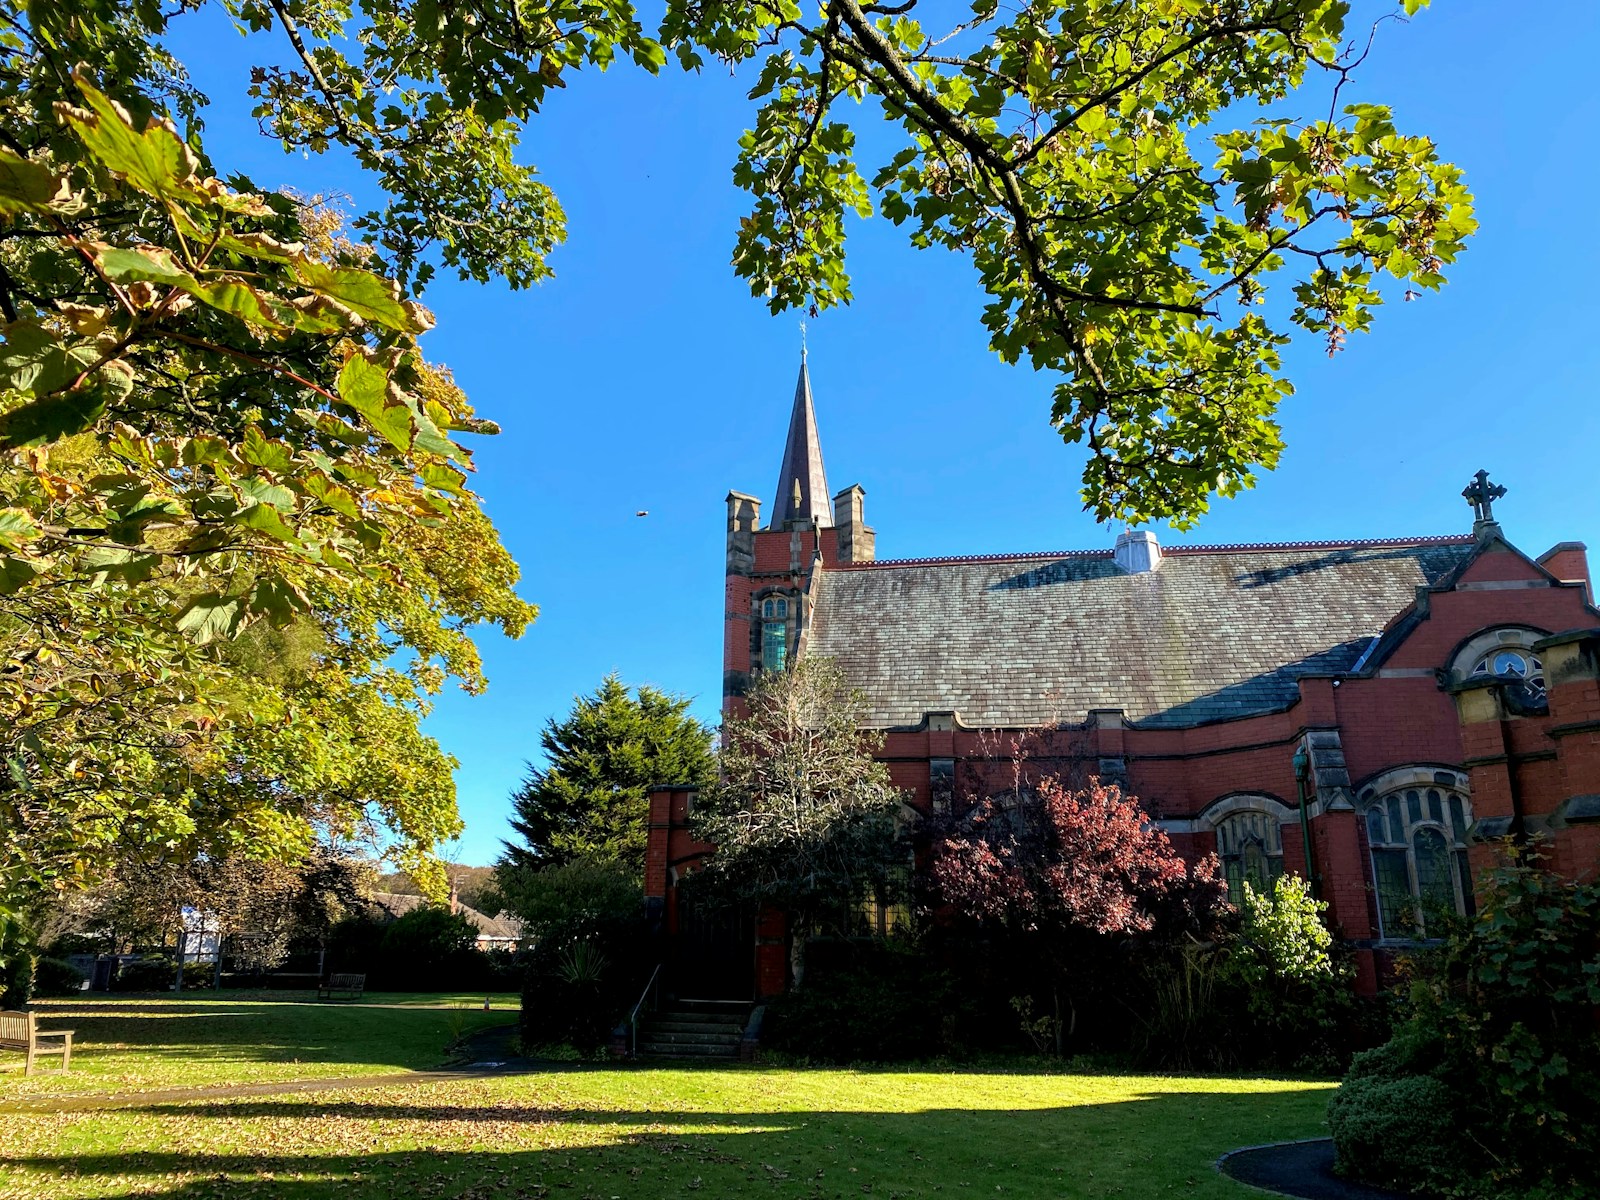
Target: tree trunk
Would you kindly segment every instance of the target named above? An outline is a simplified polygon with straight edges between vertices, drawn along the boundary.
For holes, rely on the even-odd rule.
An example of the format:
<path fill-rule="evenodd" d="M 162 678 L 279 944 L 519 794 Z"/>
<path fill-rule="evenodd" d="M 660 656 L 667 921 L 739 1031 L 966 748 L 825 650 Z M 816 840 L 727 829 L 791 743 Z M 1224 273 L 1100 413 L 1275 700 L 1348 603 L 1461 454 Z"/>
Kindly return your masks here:
<path fill-rule="evenodd" d="M 790 956 L 790 967 L 792 987 L 798 991 L 802 985 L 805 972 L 805 962 L 808 934 L 804 929 L 796 929 L 791 935 Z"/>
<path fill-rule="evenodd" d="M 1063 1057 L 1065 1040 L 1061 1011 L 1061 1001 L 1059 985 L 1052 985 L 1052 993 L 1054 1008 L 1054 1016 L 1053 1029 L 1055 1044 L 1055 1051 L 1058 1058 Z"/>

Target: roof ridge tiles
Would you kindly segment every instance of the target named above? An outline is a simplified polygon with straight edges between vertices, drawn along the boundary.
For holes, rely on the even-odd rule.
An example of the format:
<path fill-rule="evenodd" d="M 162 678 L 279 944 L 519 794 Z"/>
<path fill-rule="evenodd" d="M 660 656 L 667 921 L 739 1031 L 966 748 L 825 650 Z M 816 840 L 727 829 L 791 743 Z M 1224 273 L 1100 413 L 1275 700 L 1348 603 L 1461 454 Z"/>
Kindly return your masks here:
<path fill-rule="evenodd" d="M 1206 544 L 1183 546 L 1161 546 L 1162 557 L 1226 553 L 1383 548 L 1435 545 L 1471 545 L 1475 540 L 1472 534 L 1445 534 L 1390 538 L 1310 540 L 1283 542 Z M 866 570 L 928 565 L 974 564 L 1013 561 L 1045 561 L 1066 558 L 1113 558 L 1114 550 L 1081 550 L 917 557 L 831 564 L 828 570 Z"/>

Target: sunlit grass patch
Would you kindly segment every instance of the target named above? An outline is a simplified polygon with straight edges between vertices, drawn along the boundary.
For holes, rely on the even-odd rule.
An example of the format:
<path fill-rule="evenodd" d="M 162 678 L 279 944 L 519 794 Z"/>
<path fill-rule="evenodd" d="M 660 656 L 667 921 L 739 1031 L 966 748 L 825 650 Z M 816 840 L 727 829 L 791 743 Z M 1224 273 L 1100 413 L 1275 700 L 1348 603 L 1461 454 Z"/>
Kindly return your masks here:
<path fill-rule="evenodd" d="M 1328 1085 L 1295 1081 L 1026 1073 L 814 1071 L 733 1069 L 578 1069 L 539 1075 L 203 1103 L 153 1104 L 131 1111 L 6 1117 L 13 1135 L 0 1150 L 0 1194 L 47 1197 L 269 1195 L 298 1200 L 327 1197 L 612 1197 L 645 1200 L 666 1196 L 961 1197 L 1245 1196 L 1250 1193 L 1215 1174 L 1211 1163 L 1227 1148 L 1320 1133 Z"/>
<path fill-rule="evenodd" d="M 41 1028 L 76 1030 L 71 1074 L 41 1074 L 24 1079 L 22 1054 L 0 1054 L 0 1106 L 9 1098 L 58 1093 L 130 1091 L 384 1073 L 439 1065 L 451 1040 L 481 1028 L 514 1020 L 515 998 L 494 996 L 492 1010 L 482 1011 L 483 995 L 378 994 L 360 1003 L 317 1003 L 277 993 L 228 993 L 134 998 L 99 996 L 38 1002 Z"/>

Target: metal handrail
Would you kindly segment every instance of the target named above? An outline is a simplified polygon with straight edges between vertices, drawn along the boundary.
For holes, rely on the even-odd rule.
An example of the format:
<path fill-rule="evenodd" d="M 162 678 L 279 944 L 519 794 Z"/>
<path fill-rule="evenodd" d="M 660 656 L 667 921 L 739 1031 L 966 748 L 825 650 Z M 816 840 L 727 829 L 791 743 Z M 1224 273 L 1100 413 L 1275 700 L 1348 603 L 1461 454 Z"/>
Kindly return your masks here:
<path fill-rule="evenodd" d="M 637 1032 L 639 1015 L 645 1004 L 655 990 L 663 964 L 657 963 L 640 996 L 629 1015 L 628 1021 L 630 1029 L 630 1057 L 637 1057 Z"/>

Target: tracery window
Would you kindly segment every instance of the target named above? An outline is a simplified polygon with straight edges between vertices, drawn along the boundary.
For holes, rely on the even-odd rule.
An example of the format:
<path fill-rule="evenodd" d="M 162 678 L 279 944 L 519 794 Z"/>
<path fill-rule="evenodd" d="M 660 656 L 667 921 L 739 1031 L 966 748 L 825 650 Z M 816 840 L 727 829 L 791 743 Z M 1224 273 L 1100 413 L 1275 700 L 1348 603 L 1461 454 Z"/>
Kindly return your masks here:
<path fill-rule="evenodd" d="M 1546 703 L 1546 687 L 1542 662 L 1529 650 L 1518 647 L 1503 647 L 1487 654 L 1477 660 L 1470 673 L 1470 677 L 1492 676 L 1520 682 L 1526 698 L 1537 706 Z"/>
<path fill-rule="evenodd" d="M 1248 881 L 1255 892 L 1268 892 L 1283 872 L 1283 856 L 1280 821 L 1272 814 L 1259 810 L 1243 810 L 1228 815 L 1216 827 L 1217 846 L 1232 903 L 1242 905 L 1244 898 L 1243 884 Z"/>
<path fill-rule="evenodd" d="M 1471 817 L 1468 801 L 1458 793 L 1441 787 L 1406 787 L 1370 800 L 1365 815 L 1382 938 L 1432 937 L 1442 914 L 1472 915 L 1473 910 L 1472 884 L 1466 846 Z"/>
<path fill-rule="evenodd" d="M 782 596 L 769 596 L 761 602 L 761 660 L 763 671 L 783 671 L 787 660 L 789 600 Z"/>
<path fill-rule="evenodd" d="M 1509 626 L 1484 630 L 1457 650 L 1451 664 L 1453 677 L 1458 681 L 1492 678 L 1514 684 L 1504 690 L 1515 714 L 1530 715 L 1544 711 L 1548 704 L 1543 664 L 1532 647 L 1544 634 L 1530 627 Z"/>

